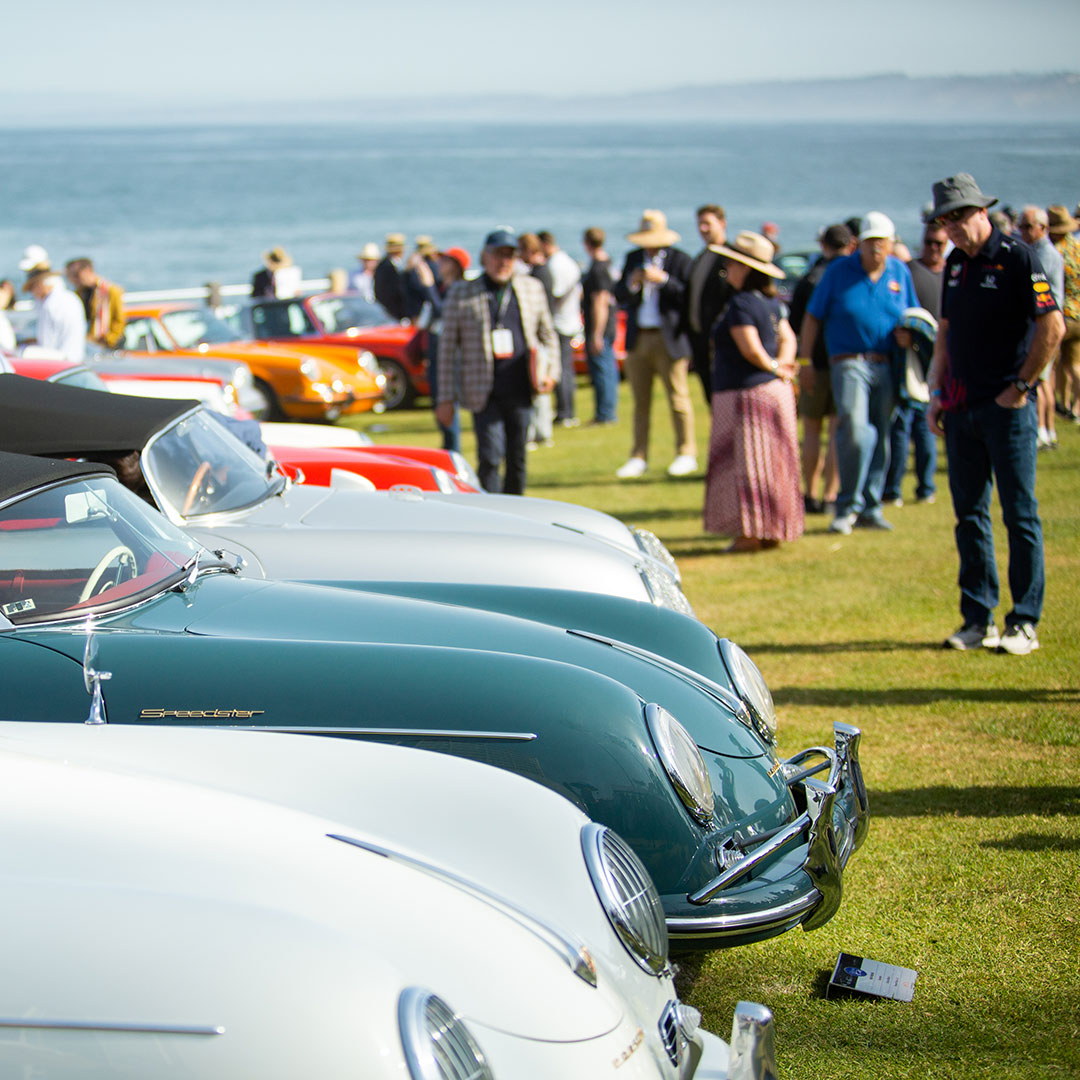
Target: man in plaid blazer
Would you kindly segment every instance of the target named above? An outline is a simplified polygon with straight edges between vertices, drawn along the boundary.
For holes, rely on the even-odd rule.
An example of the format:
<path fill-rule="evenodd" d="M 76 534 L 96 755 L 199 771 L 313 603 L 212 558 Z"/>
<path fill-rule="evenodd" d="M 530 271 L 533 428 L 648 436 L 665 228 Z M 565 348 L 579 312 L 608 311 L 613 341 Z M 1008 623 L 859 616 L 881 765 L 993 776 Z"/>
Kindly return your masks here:
<path fill-rule="evenodd" d="M 523 494 L 525 486 L 527 433 L 535 394 L 550 392 L 558 376 L 558 343 L 542 284 L 532 277 L 513 273 L 517 238 L 509 229 L 497 229 L 486 237 L 481 262 L 485 272 L 475 280 L 458 282 L 445 297 L 439 343 L 437 421 L 449 427 L 458 404 L 472 411 L 478 449 L 478 475 L 485 491 Z M 499 476 L 505 459 L 505 479 Z"/>

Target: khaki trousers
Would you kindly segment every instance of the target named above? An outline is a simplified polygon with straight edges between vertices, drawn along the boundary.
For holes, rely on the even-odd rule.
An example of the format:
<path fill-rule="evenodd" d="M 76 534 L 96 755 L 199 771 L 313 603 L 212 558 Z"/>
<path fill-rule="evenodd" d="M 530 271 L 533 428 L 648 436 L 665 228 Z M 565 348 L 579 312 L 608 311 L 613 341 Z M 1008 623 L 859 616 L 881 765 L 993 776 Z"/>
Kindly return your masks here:
<path fill-rule="evenodd" d="M 696 457 L 694 418 L 688 386 L 689 356 L 672 358 L 666 349 L 660 329 L 639 329 L 634 347 L 626 358 L 624 365 L 627 378 L 630 383 L 634 404 L 632 457 L 648 458 L 648 452 L 653 380 L 658 376 L 664 388 L 669 405 L 677 455 Z"/>

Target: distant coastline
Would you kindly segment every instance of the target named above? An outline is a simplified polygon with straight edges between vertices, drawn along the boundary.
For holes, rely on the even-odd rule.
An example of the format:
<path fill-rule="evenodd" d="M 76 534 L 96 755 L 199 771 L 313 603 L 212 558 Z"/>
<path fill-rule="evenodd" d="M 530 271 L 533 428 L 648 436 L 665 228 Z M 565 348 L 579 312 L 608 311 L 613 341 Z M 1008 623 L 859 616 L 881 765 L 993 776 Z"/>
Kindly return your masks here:
<path fill-rule="evenodd" d="M 785 122 L 998 123 L 1071 121 L 1080 117 L 1080 72 L 1053 73 L 1010 73 L 980 76 L 912 77 L 897 73 L 847 78 L 687 85 L 633 93 L 556 96 L 533 94 L 310 100 L 299 98 L 279 102 L 131 100 L 85 92 L 75 108 L 70 96 L 37 91 L 32 114 L 14 100 L 0 102 L 0 128 L 131 127 L 146 125 L 318 124 L 487 123 L 622 123 L 648 121 L 740 123 Z"/>

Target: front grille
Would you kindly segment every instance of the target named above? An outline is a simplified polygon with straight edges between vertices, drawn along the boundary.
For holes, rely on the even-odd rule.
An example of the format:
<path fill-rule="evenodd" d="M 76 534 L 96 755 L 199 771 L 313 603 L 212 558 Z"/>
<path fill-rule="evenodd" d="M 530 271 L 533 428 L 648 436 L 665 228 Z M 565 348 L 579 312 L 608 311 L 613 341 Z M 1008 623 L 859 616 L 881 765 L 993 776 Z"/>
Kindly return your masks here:
<path fill-rule="evenodd" d="M 662 1044 L 672 1064 L 678 1065 L 680 1056 L 680 1039 L 678 1015 L 678 1004 L 675 1000 L 668 1003 L 660 1017 L 658 1028 Z"/>

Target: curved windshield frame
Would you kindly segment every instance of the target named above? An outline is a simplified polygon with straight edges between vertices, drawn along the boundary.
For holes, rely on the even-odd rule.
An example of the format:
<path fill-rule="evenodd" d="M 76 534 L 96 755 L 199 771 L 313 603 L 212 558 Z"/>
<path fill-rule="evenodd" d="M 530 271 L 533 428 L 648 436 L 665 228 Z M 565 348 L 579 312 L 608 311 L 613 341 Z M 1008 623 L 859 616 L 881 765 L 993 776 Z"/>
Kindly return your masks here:
<path fill-rule="evenodd" d="M 163 593 L 183 580 L 202 548 L 111 476 L 103 475 L 48 485 L 0 505 L 0 613 L 15 626 L 79 618 L 129 607 Z"/>
<path fill-rule="evenodd" d="M 383 326 L 395 322 L 380 306 L 371 303 L 358 296 L 331 295 L 311 298 L 309 302 L 312 310 L 326 333 L 344 333 L 353 328 Z"/>
<path fill-rule="evenodd" d="M 160 320 L 177 347 L 183 349 L 191 349 L 203 344 L 228 343 L 237 341 L 237 335 L 227 323 L 218 317 L 209 308 L 185 308 L 161 313 Z"/>
<path fill-rule="evenodd" d="M 228 421 L 203 408 L 187 414 L 150 440 L 142 454 L 142 470 L 158 505 L 174 523 L 181 524 L 210 515 L 239 511 L 260 503 L 280 492 L 287 483 L 274 464 L 266 461 L 237 438 L 228 428 Z"/>

